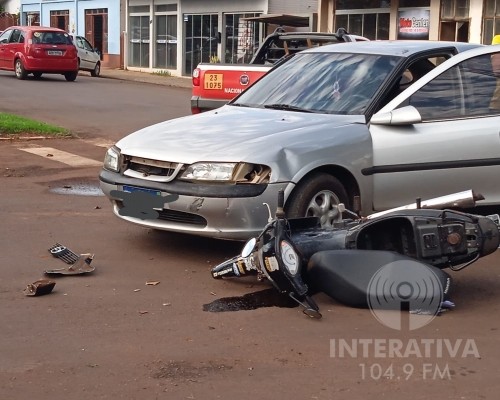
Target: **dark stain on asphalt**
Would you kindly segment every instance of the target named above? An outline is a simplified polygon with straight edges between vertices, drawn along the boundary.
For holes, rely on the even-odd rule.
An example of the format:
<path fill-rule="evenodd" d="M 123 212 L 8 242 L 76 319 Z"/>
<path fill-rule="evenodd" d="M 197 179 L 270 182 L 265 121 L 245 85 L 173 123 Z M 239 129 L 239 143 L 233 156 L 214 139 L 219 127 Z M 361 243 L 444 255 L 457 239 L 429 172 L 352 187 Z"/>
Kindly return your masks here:
<path fill-rule="evenodd" d="M 203 311 L 214 312 L 238 311 L 245 310 L 253 310 L 264 307 L 270 307 L 293 308 L 298 306 L 298 304 L 290 298 L 277 292 L 274 288 L 273 288 L 246 294 L 241 296 L 221 298 L 207 304 L 203 304 Z"/>

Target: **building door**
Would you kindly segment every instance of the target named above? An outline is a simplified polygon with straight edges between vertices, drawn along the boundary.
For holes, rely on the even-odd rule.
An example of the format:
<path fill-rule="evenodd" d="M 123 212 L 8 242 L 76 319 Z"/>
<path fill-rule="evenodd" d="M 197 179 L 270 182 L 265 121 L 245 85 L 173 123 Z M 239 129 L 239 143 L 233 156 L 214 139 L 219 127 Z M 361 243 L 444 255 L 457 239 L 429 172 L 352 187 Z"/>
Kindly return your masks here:
<path fill-rule="evenodd" d="M 69 10 L 53 10 L 55 11 L 50 11 L 50 26 L 53 27 L 61 29 L 68 32 L 69 30 Z"/>
<path fill-rule="evenodd" d="M 161 68 L 176 69 L 177 65 L 177 15 L 156 15 L 156 26 L 155 55 L 154 68 Z"/>
<path fill-rule="evenodd" d="M 89 9 L 85 10 L 85 35 L 94 48 L 97 48 L 101 54 L 101 59 L 103 59 L 104 54 L 108 54 L 108 8 L 104 9 Z"/>
<path fill-rule="evenodd" d="M 150 25 L 149 21 L 150 19 L 149 15 L 145 15 L 141 16 L 130 16 L 130 25 L 129 61 L 129 66 L 134 67 L 142 67 L 149 68 L 149 62 L 150 58 L 149 54 L 150 40 Z"/>

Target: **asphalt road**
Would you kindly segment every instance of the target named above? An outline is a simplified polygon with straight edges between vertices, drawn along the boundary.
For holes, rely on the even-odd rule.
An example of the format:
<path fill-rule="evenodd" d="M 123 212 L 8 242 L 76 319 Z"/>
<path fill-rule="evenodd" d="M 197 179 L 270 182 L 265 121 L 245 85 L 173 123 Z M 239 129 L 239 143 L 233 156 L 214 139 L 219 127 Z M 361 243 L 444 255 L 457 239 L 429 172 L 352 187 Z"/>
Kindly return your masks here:
<path fill-rule="evenodd" d="M 36 80 L 30 75 L 27 80 L 21 81 L 17 80 L 12 72 L 0 71 L 1 103 L 0 110 L 51 123 L 71 129 L 74 134 L 82 138 L 103 137 L 114 141 L 143 127 L 169 119 L 190 114 L 190 100 L 191 93 L 189 89 L 113 79 L 93 78 L 85 72 L 81 73 L 75 82 L 66 82 L 62 75 L 44 75 L 41 80 Z"/>
<path fill-rule="evenodd" d="M 388 328 L 376 320 L 369 310 L 354 309 L 338 304 L 323 295 L 314 296 L 324 316 L 320 321 L 308 319 L 298 308 L 260 307 L 254 310 L 241 310 L 251 302 L 240 296 L 271 288 L 267 283 L 250 278 L 233 281 L 215 281 L 208 272 L 213 265 L 237 253 L 241 244 L 148 230 L 123 222 L 112 215 L 109 202 L 96 191 L 98 170 L 106 148 L 96 145 L 95 136 L 111 142 L 130 128 L 152 123 L 164 112 L 158 104 L 172 104 L 170 117 L 188 112 L 189 90 L 81 77 L 74 85 L 56 77 L 41 82 L 13 80 L 1 74 L 1 111 L 18 112 L 14 102 L 24 115 L 50 121 L 77 130 L 83 139 L 0 142 L 0 321 L 0 399 L 74 400 L 87 399 L 384 399 L 497 399 L 500 386 L 498 378 L 500 290 L 500 258 L 497 252 L 462 271 L 450 273 L 454 279 L 452 297 L 457 306 L 417 331 L 399 331 Z M 80 253 L 95 253 L 95 271 L 89 275 L 53 277 L 56 283 L 53 293 L 40 297 L 25 296 L 22 289 L 42 276 L 45 269 L 65 266 L 47 251 L 57 241 Z M 82 157 L 80 167 L 54 161 L 57 149 Z M 240 311 L 214 312 L 203 311 L 215 301 Z M 262 303 L 277 304 L 276 300 L 256 295 Z M 340 352 L 341 344 L 348 345 L 349 350 Z"/>

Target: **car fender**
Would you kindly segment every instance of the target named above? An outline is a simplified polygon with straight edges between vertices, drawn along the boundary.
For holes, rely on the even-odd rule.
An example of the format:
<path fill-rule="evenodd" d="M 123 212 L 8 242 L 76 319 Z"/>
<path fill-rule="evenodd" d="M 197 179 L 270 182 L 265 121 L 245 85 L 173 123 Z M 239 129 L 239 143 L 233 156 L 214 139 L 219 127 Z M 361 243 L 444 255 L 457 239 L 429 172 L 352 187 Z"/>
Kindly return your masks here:
<path fill-rule="evenodd" d="M 335 171 L 344 171 L 340 175 L 350 174 L 357 186 L 361 200 L 361 210 L 372 211 L 374 205 L 363 200 L 372 198 L 373 192 L 373 177 L 363 175 L 361 171 L 365 168 L 373 165 L 373 150 L 371 136 L 367 126 L 364 124 L 353 124 L 346 127 L 340 127 L 337 129 L 349 129 L 349 141 L 343 145 L 343 151 L 334 150 L 339 145 L 332 143 L 328 146 L 324 146 L 324 151 L 321 156 L 313 159 L 304 154 L 298 154 L 295 149 L 284 147 L 281 150 L 283 159 L 286 159 L 290 170 L 297 170 L 290 182 L 285 191 L 285 202 L 290 195 L 297 184 L 313 172 L 318 171 L 330 172 L 335 176 L 342 181 L 342 176 L 336 176 Z M 355 168 L 352 167 L 353 160 L 357 160 L 355 164 Z M 332 151 L 336 151 L 334 156 L 332 158 Z M 303 161 L 307 159 L 311 161 Z"/>
<path fill-rule="evenodd" d="M 21 59 L 22 62 L 25 69 L 28 69 L 26 68 L 26 64 L 27 64 L 25 55 L 21 52 L 16 52 L 14 55 L 13 61 L 13 65 L 12 66 L 14 70 L 15 68 L 15 63 L 17 59 Z"/>

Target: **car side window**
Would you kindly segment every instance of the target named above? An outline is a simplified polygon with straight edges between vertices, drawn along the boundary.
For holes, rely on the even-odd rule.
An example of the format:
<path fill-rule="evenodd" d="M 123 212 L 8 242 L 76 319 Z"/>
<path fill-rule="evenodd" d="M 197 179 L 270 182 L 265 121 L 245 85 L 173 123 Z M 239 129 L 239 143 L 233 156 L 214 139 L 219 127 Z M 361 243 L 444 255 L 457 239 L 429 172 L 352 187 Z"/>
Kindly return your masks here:
<path fill-rule="evenodd" d="M 89 42 L 85 39 L 82 39 L 82 44 L 84 49 L 88 51 L 93 51 L 93 49 Z"/>
<path fill-rule="evenodd" d="M 18 29 L 14 29 L 11 36 L 10 35 L 9 43 L 19 43 L 21 35 L 21 31 Z"/>
<path fill-rule="evenodd" d="M 444 72 L 424 86 L 409 98 L 408 104 L 414 106 L 420 113 L 424 122 L 429 121 L 472 117 L 489 115 L 496 112 L 491 109 L 490 105 L 497 81 L 492 72 L 491 56 L 489 54 L 475 57 L 466 60 Z"/>
<path fill-rule="evenodd" d="M 0 44 L 3 44 L 8 43 L 10 35 L 11 35 L 12 31 L 13 30 L 7 30 L 1 34 L 0 37 Z"/>

